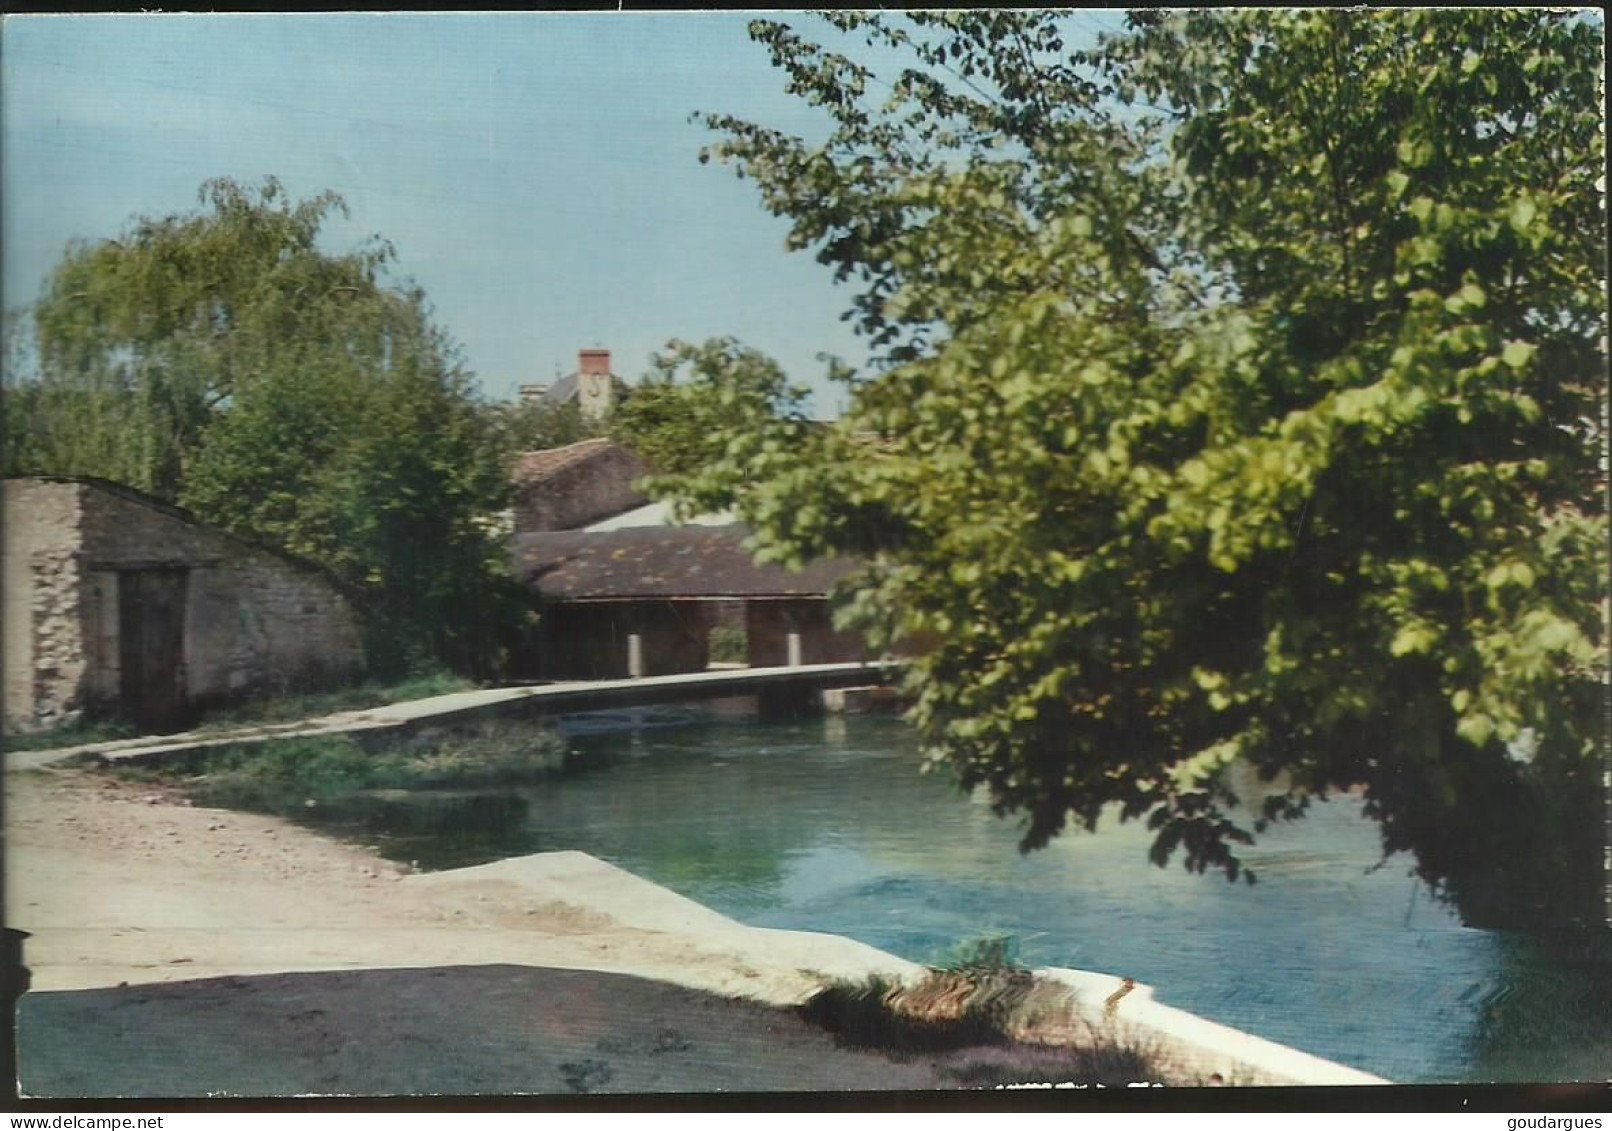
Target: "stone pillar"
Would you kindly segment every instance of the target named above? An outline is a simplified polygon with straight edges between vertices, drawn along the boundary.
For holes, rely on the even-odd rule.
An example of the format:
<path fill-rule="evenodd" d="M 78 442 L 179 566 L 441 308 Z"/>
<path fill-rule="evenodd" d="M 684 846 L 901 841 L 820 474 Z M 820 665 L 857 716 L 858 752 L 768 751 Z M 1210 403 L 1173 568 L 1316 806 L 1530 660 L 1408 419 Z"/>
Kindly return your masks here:
<path fill-rule="evenodd" d="M 642 636 L 637 633 L 630 633 L 627 638 L 628 650 L 628 673 L 630 678 L 638 679 L 644 677 L 644 660 L 642 642 Z"/>

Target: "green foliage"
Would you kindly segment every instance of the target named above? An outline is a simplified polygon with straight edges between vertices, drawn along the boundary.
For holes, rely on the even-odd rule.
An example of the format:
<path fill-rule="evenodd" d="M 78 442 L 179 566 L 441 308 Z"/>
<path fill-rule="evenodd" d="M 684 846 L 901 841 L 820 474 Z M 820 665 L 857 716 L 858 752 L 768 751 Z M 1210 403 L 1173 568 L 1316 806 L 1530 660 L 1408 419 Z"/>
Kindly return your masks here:
<path fill-rule="evenodd" d="M 472 736 L 456 735 L 434 743 L 402 745 L 378 752 L 369 752 L 348 736 L 287 738 L 215 748 L 163 761 L 157 768 L 127 771 L 139 777 L 176 783 L 200 804 L 317 819 L 320 807 L 359 790 L 414 790 L 460 788 L 541 779 L 555 774 L 564 757 L 565 746 L 552 732 L 509 728 Z"/>
<path fill-rule="evenodd" d="M 834 51 L 773 20 L 751 25 L 798 93 L 830 114 L 835 131 L 822 147 L 724 116 L 706 119 L 726 136 L 710 152 L 758 182 L 768 207 L 794 221 L 794 242 L 861 283 L 852 315 L 887 355 L 872 374 L 844 374 L 853 402 L 840 422 L 814 434 L 758 396 L 755 375 L 729 364 L 707 379 L 745 410 L 716 463 L 663 486 L 703 508 L 734 507 L 773 561 L 852 553 L 869 562 L 842 614 L 878 647 L 924 642 L 911 671 L 915 721 L 931 758 L 951 762 L 965 787 L 986 787 L 998 812 L 1026 815 L 1025 848 L 1108 813 L 1150 823 L 1154 861 L 1241 874 L 1235 846 L 1334 790 L 1361 787 L 1388 849 L 1414 852 L 1422 875 L 1479 925 L 1598 922 L 1606 501 L 1599 32 L 1583 18 L 1545 11 L 1247 11 L 1142 14 L 1095 52 L 1067 52 L 1056 14 L 1023 11 L 829 15 Z M 912 65 L 882 82 L 852 57 L 857 39 L 908 55 Z M 1280 781 L 1265 797 L 1234 797 L 1221 770 L 1237 759 Z"/>
<path fill-rule="evenodd" d="M 561 447 L 605 434 L 605 423 L 585 418 L 578 402 L 552 403 L 536 400 L 510 405 L 486 405 L 487 423 L 491 443 L 505 467 L 525 452 Z"/>
<path fill-rule="evenodd" d="M 506 579 L 488 516 L 504 505 L 507 480 L 482 407 L 448 337 L 433 324 L 422 292 L 385 281 L 393 249 L 377 237 L 346 256 L 319 249 L 321 227 L 344 204 L 334 193 L 292 204 L 271 177 L 256 192 L 224 179 L 203 185 L 199 214 L 136 220 L 120 239 L 72 245 L 34 308 L 39 372 L 8 387 L 8 430 L 14 415 L 27 440 L 6 455 L 8 472 L 98 475 L 128 483 L 189 507 L 207 522 L 319 562 L 368 598 L 373 635 L 370 659 L 384 675 L 442 662 L 474 675 L 491 674 L 522 623 L 524 596 Z"/>
<path fill-rule="evenodd" d="M 298 693 L 294 688 L 274 697 L 206 709 L 196 730 L 203 733 L 236 729 L 257 724 L 294 721 L 474 689 L 473 682 L 440 670 L 389 682 L 375 680 L 331 690 Z M 46 732 L 6 735 L 0 750 L 38 750 L 97 744 L 137 737 L 140 731 L 127 722 L 92 720 L 75 722 Z"/>
<path fill-rule="evenodd" d="M 758 420 L 772 421 L 782 416 L 802 426 L 806 390 L 789 386 L 777 364 L 770 358 L 731 339 L 713 339 L 698 345 L 675 340 L 653 357 L 654 374 L 634 388 L 612 414 L 608 427 L 612 437 L 638 454 L 667 482 L 704 471 L 729 458 L 731 441 Z M 651 490 L 664 491 L 665 484 L 651 478 Z M 772 436 L 773 444 L 789 442 L 787 434 Z"/>
<path fill-rule="evenodd" d="M 823 441 L 829 435 L 806 416 L 807 388 L 790 384 L 779 366 L 770 358 L 731 339 L 712 339 L 700 345 L 674 341 L 655 359 L 664 392 L 651 404 L 672 404 L 665 415 L 680 423 L 659 437 L 663 457 L 674 469 L 649 477 L 643 485 L 651 495 L 673 501 L 679 518 L 725 510 L 748 485 L 775 482 L 800 488 L 820 479 L 815 468 L 831 456 Z M 801 557 L 782 542 L 759 548 L 761 559 L 799 563 Z M 768 490 L 751 498 L 752 511 L 784 517 L 768 510 L 773 492 Z M 828 511 L 815 507 L 807 516 L 828 520 Z M 627 442 L 642 443 L 648 428 Z"/>
<path fill-rule="evenodd" d="M 748 635 L 742 627 L 730 625 L 719 625 L 711 629 L 708 639 L 708 654 L 710 662 L 747 664 L 748 660 Z"/>
<path fill-rule="evenodd" d="M 611 413 L 610 436 L 636 453 L 659 472 L 677 474 L 698 470 L 713 457 L 713 445 L 721 444 L 720 435 L 705 427 L 701 419 L 705 405 L 698 402 L 696 396 L 666 380 L 645 382 L 634 389 L 631 396 Z"/>
<path fill-rule="evenodd" d="M 0 737 L 0 751 L 7 752 L 11 751 L 59 749 L 84 745 L 89 745 L 136 737 L 139 730 L 129 723 L 79 720 L 47 731 L 14 734 L 9 732 Z"/>
<path fill-rule="evenodd" d="M 953 946 L 939 964 L 940 968 L 952 971 L 1025 969 L 1019 961 L 1019 940 L 1014 935 L 992 932 L 962 940 Z"/>

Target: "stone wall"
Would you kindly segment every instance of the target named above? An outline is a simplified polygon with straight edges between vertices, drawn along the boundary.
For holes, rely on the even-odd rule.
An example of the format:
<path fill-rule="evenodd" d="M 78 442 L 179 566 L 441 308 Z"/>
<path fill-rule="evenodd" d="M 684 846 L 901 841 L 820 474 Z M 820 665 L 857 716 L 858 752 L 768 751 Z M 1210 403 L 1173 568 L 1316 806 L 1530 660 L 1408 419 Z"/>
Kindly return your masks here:
<path fill-rule="evenodd" d="M 184 569 L 182 684 L 186 700 L 193 706 L 351 678 L 363 671 L 361 629 L 357 616 L 335 583 L 314 567 L 254 547 L 190 520 L 184 513 L 117 485 L 63 480 L 9 480 L 4 483 L 6 729 L 21 730 L 58 726 L 82 713 L 117 714 L 121 706 L 119 579 L 125 572 L 146 569 Z"/>
<path fill-rule="evenodd" d="M 633 489 L 632 483 L 650 472 L 646 464 L 630 451 L 615 444 L 599 444 L 597 448 L 516 484 L 514 523 L 516 535 L 579 528 L 644 504 L 648 498 Z"/>
<path fill-rule="evenodd" d="M 3 636 L 4 716 L 6 731 L 50 727 L 73 720 L 84 705 L 83 685 L 90 662 L 80 597 L 81 577 L 79 555 L 82 486 L 76 483 L 34 480 L 0 482 L 0 632 Z"/>

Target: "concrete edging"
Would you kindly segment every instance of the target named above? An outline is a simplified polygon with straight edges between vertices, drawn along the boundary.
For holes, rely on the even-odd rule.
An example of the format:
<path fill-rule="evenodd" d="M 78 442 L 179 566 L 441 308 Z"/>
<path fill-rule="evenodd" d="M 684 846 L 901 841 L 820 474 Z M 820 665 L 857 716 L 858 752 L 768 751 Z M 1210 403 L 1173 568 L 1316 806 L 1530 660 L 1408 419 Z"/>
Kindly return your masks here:
<path fill-rule="evenodd" d="M 1152 987 L 1107 974 L 1051 966 L 1033 971 L 1037 976 L 1069 986 L 1074 992 L 1075 1011 L 1095 1030 L 1126 1040 L 1153 1046 L 1187 1073 L 1233 1085 L 1385 1085 L 1392 1082 L 1157 1002 Z"/>

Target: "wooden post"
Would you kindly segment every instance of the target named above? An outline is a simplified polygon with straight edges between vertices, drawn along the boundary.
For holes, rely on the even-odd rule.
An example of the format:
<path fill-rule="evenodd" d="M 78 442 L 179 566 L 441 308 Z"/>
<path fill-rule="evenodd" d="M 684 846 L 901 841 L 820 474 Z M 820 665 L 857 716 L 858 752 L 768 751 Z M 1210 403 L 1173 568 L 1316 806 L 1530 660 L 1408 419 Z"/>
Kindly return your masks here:
<path fill-rule="evenodd" d="M 629 677 L 634 679 L 643 678 L 644 670 L 642 636 L 636 633 L 628 634 L 628 667 Z"/>

